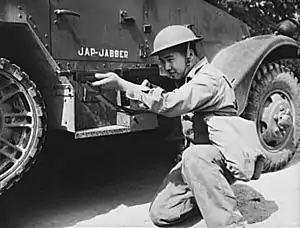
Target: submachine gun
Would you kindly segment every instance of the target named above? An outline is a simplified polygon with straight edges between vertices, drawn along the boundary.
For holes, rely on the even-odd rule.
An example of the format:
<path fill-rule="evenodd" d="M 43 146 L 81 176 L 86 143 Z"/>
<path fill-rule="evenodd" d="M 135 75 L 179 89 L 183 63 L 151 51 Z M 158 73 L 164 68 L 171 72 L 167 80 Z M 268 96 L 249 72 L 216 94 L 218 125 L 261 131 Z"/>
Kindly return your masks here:
<path fill-rule="evenodd" d="M 117 68 L 110 71 L 116 73 L 122 78 L 133 83 L 137 84 L 141 84 L 144 80 L 148 80 L 153 87 L 158 86 L 168 91 L 172 91 L 175 87 L 175 81 L 165 76 L 161 76 L 159 66 L 156 64 L 151 64 L 144 67 L 131 67 Z M 103 101 L 111 107 L 117 110 L 117 111 L 124 112 L 128 114 L 136 114 L 141 112 L 129 108 L 129 100 L 125 98 L 125 96 L 122 92 L 120 95 L 120 100 L 117 104 L 106 97 L 102 91 L 98 88 L 94 88 L 90 86 L 90 83 L 96 81 L 95 76 L 94 78 L 95 73 L 104 73 L 94 70 L 92 71 L 63 71 L 59 72 L 59 76 L 65 76 L 80 84 L 82 84 L 89 94 L 95 94 L 91 96 L 98 98 L 93 100 L 95 102 Z"/>

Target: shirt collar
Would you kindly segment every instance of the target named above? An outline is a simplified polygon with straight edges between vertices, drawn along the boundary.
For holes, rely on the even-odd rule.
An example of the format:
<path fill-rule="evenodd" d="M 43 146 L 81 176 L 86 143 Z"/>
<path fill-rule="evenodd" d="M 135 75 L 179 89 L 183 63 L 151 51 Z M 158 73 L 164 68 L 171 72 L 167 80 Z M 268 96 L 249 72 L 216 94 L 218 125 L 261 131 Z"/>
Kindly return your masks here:
<path fill-rule="evenodd" d="M 191 69 L 186 77 L 186 81 L 185 79 L 186 82 L 192 79 L 195 74 L 205 65 L 209 62 L 208 61 L 206 57 L 203 58 Z"/>

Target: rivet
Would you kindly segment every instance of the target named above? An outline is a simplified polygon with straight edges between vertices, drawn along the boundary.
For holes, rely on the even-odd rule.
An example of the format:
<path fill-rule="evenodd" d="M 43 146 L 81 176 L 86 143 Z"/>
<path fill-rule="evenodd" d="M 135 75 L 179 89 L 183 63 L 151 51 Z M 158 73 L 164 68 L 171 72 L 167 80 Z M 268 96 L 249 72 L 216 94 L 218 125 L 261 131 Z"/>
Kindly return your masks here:
<path fill-rule="evenodd" d="M 17 17 L 22 18 L 22 15 L 20 14 L 17 15 L 19 16 Z"/>
<path fill-rule="evenodd" d="M 282 104 L 280 107 L 280 111 L 284 111 L 284 106 Z"/>
<path fill-rule="evenodd" d="M 34 27 L 32 28 L 37 29 L 37 26 L 35 25 L 32 26 Z"/>
<path fill-rule="evenodd" d="M 48 48 L 49 46 L 49 44 L 45 44 L 45 47 Z"/>
<path fill-rule="evenodd" d="M 28 17 L 29 20 L 32 20 L 32 16 L 30 14 Z"/>
<path fill-rule="evenodd" d="M 57 24 L 58 22 L 58 20 L 54 20 L 54 24 Z"/>
<path fill-rule="evenodd" d="M 48 34 L 45 34 L 44 37 L 47 38 L 48 38 Z"/>
<path fill-rule="evenodd" d="M 17 6 L 18 9 L 21 10 L 22 10 L 22 7 L 21 6 Z"/>

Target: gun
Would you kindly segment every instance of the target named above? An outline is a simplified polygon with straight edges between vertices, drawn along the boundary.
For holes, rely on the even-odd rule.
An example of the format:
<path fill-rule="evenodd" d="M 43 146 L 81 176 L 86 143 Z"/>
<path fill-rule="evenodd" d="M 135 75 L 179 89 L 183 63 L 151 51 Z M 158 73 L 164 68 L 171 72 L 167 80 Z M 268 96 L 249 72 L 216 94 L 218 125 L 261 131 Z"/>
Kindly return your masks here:
<path fill-rule="evenodd" d="M 84 102 L 89 102 L 87 103 L 103 101 L 104 102 L 111 107 L 121 112 L 124 112 L 131 115 L 136 114 L 144 113 L 146 111 L 139 111 L 133 110 L 129 108 L 130 104 L 129 100 L 126 98 L 124 93 L 120 93 L 120 104 L 116 104 L 104 95 L 98 88 L 89 87 L 89 83 L 96 81 L 95 74 L 100 72 L 94 70 L 92 71 L 62 71 L 58 72 L 58 76 L 65 76 L 83 85 L 85 90 L 85 96 L 80 99 Z M 147 67 L 139 68 L 119 68 L 112 70 L 117 74 L 124 79 L 133 83 L 140 84 L 145 80 L 148 80 L 152 85 L 161 87 L 167 91 L 172 91 L 175 87 L 175 82 L 171 79 L 164 76 L 160 76 L 160 71 L 158 65 L 152 65 Z"/>
<path fill-rule="evenodd" d="M 126 80 L 136 84 L 141 84 L 144 80 L 148 80 L 152 84 L 160 87 L 168 91 L 172 91 L 175 87 L 175 82 L 169 78 L 164 76 L 160 76 L 160 71 L 158 65 L 154 64 L 145 67 L 127 68 L 118 68 L 111 71 L 114 72 Z M 85 84 L 98 80 L 94 77 L 95 73 L 99 73 L 99 71 L 92 70 L 94 71 L 63 71 L 58 74 L 61 76 L 72 76 L 74 81 Z"/>

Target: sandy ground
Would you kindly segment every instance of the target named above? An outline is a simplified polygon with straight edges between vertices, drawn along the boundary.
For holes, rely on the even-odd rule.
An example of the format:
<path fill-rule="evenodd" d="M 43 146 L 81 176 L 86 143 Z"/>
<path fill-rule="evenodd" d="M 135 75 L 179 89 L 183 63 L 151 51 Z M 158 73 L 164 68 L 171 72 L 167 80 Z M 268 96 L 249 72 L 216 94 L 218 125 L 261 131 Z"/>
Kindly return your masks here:
<path fill-rule="evenodd" d="M 298 176 L 300 172 L 300 163 L 283 171 L 262 176 L 260 180 L 251 182 L 246 184 L 240 182 L 235 184 L 233 187 L 237 194 L 240 208 L 250 224 L 249 227 L 262 228 L 300 228 L 300 186 Z M 132 206 L 121 204 L 107 213 L 100 215 L 88 220 L 80 222 L 73 226 L 69 226 L 68 228 L 81 228 L 104 227 L 156 227 L 151 224 L 148 214 L 149 203 Z M 206 226 L 205 221 L 195 218 L 195 220 L 185 224 L 178 225 L 178 227 L 190 227 L 205 228 Z"/>
<path fill-rule="evenodd" d="M 164 177 L 172 166 L 172 159 L 174 155 L 158 142 L 153 143 L 150 138 L 145 139 L 135 136 L 130 138 L 125 137 L 80 141 L 74 141 L 67 137 L 60 137 L 60 141 L 47 145 L 33 168 L 17 185 L 0 197 L 0 228 L 80 228 L 115 227 L 154 227 L 149 218 L 148 213 L 149 203 Z M 296 163 L 292 166 L 276 173 L 264 174 L 259 180 L 247 183 L 241 182 L 236 183 L 233 188 L 237 195 L 240 209 L 252 227 L 263 228 L 293 228 L 300 227 L 300 163 Z M 205 222 L 197 217 L 177 227 L 196 227 L 202 228 L 206 227 Z"/>

